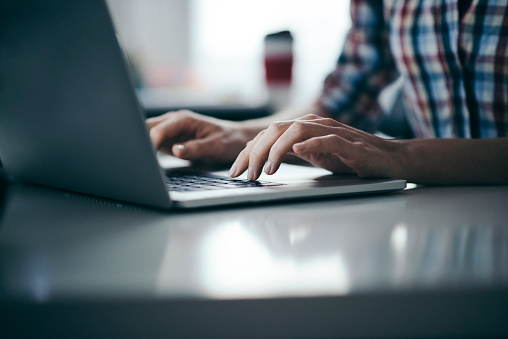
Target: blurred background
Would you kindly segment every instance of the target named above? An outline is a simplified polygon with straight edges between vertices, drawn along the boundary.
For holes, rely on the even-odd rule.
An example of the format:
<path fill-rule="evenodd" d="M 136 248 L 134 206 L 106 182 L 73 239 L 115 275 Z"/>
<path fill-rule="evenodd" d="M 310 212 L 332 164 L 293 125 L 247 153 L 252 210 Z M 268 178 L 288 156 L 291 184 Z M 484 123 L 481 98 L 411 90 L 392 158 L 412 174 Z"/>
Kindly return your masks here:
<path fill-rule="evenodd" d="M 293 37 L 293 77 L 289 88 L 288 103 L 303 104 L 314 100 L 320 90 L 325 76 L 333 69 L 350 25 L 349 10 L 349 1 L 325 0 L 264 0 L 248 1 L 226 0 L 107 0 L 120 38 L 133 67 L 136 85 L 144 105 L 152 108 L 183 107 L 261 107 L 267 104 L 269 95 L 264 73 L 264 38 L 268 34 L 289 29 Z"/>

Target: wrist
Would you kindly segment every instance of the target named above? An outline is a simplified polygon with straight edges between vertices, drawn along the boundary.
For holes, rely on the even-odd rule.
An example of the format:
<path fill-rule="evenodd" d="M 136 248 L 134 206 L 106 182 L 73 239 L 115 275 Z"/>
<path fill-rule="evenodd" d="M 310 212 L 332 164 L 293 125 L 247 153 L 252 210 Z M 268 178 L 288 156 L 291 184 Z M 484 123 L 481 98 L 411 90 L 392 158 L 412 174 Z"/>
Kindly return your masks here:
<path fill-rule="evenodd" d="M 235 122 L 236 126 L 234 127 L 238 130 L 241 131 L 247 140 L 245 141 L 249 141 L 253 139 L 263 130 L 267 128 L 272 121 L 265 118 L 260 118 L 262 119 L 257 119 Z"/>
<path fill-rule="evenodd" d="M 390 178 L 399 179 L 407 179 L 410 165 L 412 162 L 412 149 L 410 140 L 390 140 L 389 142 L 394 143 L 392 144 L 393 158 L 394 160 L 392 165 L 390 167 L 388 175 Z"/>

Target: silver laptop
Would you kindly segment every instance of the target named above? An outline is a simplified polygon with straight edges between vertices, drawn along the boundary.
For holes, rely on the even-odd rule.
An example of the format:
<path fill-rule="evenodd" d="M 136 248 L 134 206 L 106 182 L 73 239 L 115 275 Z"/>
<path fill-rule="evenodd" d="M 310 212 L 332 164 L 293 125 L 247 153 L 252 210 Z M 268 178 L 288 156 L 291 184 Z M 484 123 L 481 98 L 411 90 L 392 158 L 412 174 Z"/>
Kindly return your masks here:
<path fill-rule="evenodd" d="M 401 190 L 407 185 L 404 180 L 363 180 L 353 176 L 334 176 L 323 170 L 298 166 L 282 167 L 276 176 L 263 178 L 255 183 L 244 179 L 232 180 L 223 173 L 202 173 L 181 165 L 161 165 L 149 138 L 143 111 L 138 102 L 123 54 L 119 46 L 107 7 L 103 0 L 1 0 L 0 5 L 0 157 L 7 172 L 19 180 L 97 196 L 160 208 L 187 208 L 277 200 L 385 192 Z"/>

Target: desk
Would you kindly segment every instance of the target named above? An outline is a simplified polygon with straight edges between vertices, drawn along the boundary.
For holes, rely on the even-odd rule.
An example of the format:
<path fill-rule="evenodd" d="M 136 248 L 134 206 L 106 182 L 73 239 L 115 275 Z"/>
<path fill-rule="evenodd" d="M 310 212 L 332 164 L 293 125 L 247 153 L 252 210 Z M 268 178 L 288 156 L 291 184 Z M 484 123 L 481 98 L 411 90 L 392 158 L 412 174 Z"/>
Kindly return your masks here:
<path fill-rule="evenodd" d="M 508 335 L 508 187 L 421 187 L 392 194 L 185 212 L 161 212 L 51 189 L 12 183 L 7 189 L 0 223 L 0 331 L 40 337 L 253 338 L 296 338 L 468 336 Z"/>

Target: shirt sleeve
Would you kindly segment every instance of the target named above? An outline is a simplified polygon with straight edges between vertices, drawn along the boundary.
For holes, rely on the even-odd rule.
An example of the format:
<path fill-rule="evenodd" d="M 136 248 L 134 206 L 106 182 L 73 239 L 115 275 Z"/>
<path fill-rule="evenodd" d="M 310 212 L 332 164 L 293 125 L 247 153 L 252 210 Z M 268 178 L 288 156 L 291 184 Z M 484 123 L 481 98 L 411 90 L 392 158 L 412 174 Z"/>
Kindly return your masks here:
<path fill-rule="evenodd" d="M 327 76 L 322 93 L 318 100 L 318 104 L 326 110 L 335 118 L 340 121 L 360 129 L 370 132 L 375 131 L 383 115 L 377 99 L 381 90 L 396 79 L 398 75 L 390 50 L 388 40 L 388 30 L 385 23 L 383 8 L 383 2 L 378 0 L 351 0 L 351 12 L 352 26 L 349 32 L 335 70 Z"/>

